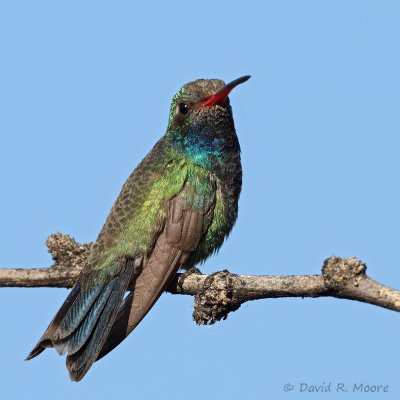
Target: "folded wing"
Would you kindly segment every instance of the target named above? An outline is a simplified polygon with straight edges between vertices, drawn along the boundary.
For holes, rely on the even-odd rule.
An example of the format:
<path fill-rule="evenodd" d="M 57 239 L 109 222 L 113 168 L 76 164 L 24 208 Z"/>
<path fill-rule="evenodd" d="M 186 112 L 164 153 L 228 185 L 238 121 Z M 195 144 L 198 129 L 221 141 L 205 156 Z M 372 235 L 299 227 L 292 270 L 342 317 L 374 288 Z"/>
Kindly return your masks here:
<path fill-rule="evenodd" d="M 164 230 L 159 237 L 148 261 L 145 265 L 142 272 L 135 281 L 131 292 L 126 298 L 123 303 L 107 340 L 99 355 L 98 360 L 106 355 L 127 337 L 145 316 L 169 284 L 179 268 L 184 265 L 191 252 L 195 249 L 206 231 L 211 221 L 210 215 L 212 214 L 214 202 L 213 198 L 208 199 L 206 207 L 197 208 L 187 207 L 187 192 L 183 192 L 171 200 L 169 211 Z"/>

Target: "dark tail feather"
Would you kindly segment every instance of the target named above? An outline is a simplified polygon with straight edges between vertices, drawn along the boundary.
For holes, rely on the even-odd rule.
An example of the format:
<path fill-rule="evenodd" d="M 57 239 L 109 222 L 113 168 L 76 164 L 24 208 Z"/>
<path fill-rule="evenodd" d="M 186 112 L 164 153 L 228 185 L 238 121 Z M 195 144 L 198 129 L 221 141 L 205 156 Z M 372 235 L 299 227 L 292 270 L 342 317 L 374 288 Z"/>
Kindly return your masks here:
<path fill-rule="evenodd" d="M 122 342 L 131 331 L 128 326 L 129 318 L 131 311 L 132 303 L 134 299 L 133 292 L 130 292 L 126 297 L 123 302 L 120 308 L 117 316 L 108 337 L 103 346 L 100 352 L 96 361 L 100 360 Z"/>
<path fill-rule="evenodd" d="M 43 352 L 47 348 L 53 347 L 52 342 L 52 337 L 54 332 L 62 321 L 64 317 L 70 308 L 73 303 L 79 298 L 81 291 L 81 279 L 80 277 L 71 291 L 61 307 L 53 319 L 35 347 L 29 354 L 25 360 L 29 360 L 35 357 Z"/>
<path fill-rule="evenodd" d="M 96 285 L 83 290 L 79 287 L 80 292 L 78 300 L 77 298 L 63 314 L 61 319 L 56 321 L 57 325 L 57 328 L 54 333 L 55 340 L 61 340 L 72 334 L 78 327 L 87 314 L 89 309 L 90 311 L 93 304 L 98 298 L 103 291 L 104 285 Z"/>
<path fill-rule="evenodd" d="M 84 345 L 79 348 L 79 350 L 73 353 L 70 352 L 67 358 L 66 363 L 71 379 L 75 381 L 80 381 L 85 375 L 97 358 L 108 336 L 127 288 L 130 280 L 131 270 L 127 267 L 123 274 L 113 279 L 108 285 L 112 284 L 113 288 L 98 318 L 93 330 L 90 332 L 90 336 L 86 339 Z"/>
<path fill-rule="evenodd" d="M 130 280 L 132 267 L 128 261 L 123 267 L 118 274 L 105 283 L 86 288 L 81 277 L 74 287 L 36 346 L 27 357 L 28 360 L 38 355 L 47 348 L 53 347 L 61 354 L 67 353 L 67 367 L 70 372 L 71 379 L 77 381 L 81 380 L 96 359 L 108 335 Z"/>
<path fill-rule="evenodd" d="M 79 325 L 74 320 L 72 325 L 76 325 L 75 330 L 69 335 L 60 340 L 53 340 L 53 345 L 60 355 L 65 354 L 69 355 L 77 352 L 85 343 L 88 339 L 106 303 L 109 298 L 114 286 L 111 282 L 103 287 L 100 293 L 91 306 L 88 312 L 85 313 L 84 318 L 82 318 L 80 314 L 78 318 L 83 319 Z M 71 329 L 66 325 L 69 331 Z"/>

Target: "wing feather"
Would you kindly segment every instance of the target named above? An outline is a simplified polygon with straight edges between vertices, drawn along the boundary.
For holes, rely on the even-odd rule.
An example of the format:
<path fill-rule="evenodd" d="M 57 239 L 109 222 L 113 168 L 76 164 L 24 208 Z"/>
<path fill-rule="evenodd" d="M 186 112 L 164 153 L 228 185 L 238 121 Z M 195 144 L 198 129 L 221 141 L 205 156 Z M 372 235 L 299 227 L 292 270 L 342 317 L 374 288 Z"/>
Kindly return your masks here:
<path fill-rule="evenodd" d="M 204 216 L 209 212 L 210 208 L 204 209 L 186 209 L 187 202 L 183 195 L 178 195 L 171 200 L 167 219 L 164 229 L 157 240 L 150 256 L 140 275 L 136 279 L 131 292 L 124 301 L 118 313 L 116 320 L 100 353 L 98 359 L 106 355 L 127 337 L 146 315 L 163 292 L 167 287 L 179 268 L 184 264 L 190 254 L 197 246 L 208 227 L 204 222 Z"/>

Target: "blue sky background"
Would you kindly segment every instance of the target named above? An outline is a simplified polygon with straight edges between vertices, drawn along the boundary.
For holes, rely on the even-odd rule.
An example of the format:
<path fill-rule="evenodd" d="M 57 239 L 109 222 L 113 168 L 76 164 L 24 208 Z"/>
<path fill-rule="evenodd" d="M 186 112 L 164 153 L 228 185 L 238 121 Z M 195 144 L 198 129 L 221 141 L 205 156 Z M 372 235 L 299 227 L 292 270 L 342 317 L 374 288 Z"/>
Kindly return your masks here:
<path fill-rule="evenodd" d="M 332 255 L 358 257 L 367 263 L 370 276 L 393 287 L 400 287 L 399 254 L 400 228 L 400 51 L 400 3 L 395 1 L 274 1 L 131 2 L 33 1 L 2 2 L 0 6 L 0 249 L 0 267 L 38 267 L 52 264 L 43 242 L 49 234 L 59 231 L 73 235 L 79 242 L 94 241 L 125 179 L 166 129 L 170 99 L 185 82 L 199 78 L 219 78 L 229 81 L 248 73 L 253 78 L 230 95 L 242 149 L 244 180 L 238 223 L 222 250 L 202 267 L 204 273 L 226 268 L 238 274 L 317 274 L 324 259 Z M 281 299 L 247 303 L 225 321 L 210 327 L 197 327 L 191 319 L 193 297 L 164 295 L 135 332 L 120 346 L 94 367 L 80 384 L 70 383 L 63 359 L 50 350 L 29 363 L 23 361 L 66 296 L 66 289 L 0 289 L 1 330 L 0 365 L 1 399 L 44 398 L 73 399 L 116 398 L 160 399 L 241 398 L 308 399 L 315 398 L 392 399 L 400 395 L 399 314 L 366 304 L 334 299 Z M 298 391 L 298 384 L 344 383 L 349 386 L 349 394 L 307 395 Z M 351 394 L 352 383 L 389 384 L 390 394 Z M 282 392 L 286 382 L 296 386 L 293 393 Z"/>

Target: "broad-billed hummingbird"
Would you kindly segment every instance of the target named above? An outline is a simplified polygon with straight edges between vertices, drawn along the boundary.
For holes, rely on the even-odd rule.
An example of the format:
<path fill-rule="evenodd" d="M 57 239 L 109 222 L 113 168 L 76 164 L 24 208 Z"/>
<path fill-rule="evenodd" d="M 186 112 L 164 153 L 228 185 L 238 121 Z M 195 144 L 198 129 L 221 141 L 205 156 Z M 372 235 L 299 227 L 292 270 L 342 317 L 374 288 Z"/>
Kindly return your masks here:
<path fill-rule="evenodd" d="M 66 363 L 71 379 L 79 382 L 94 363 L 115 348 L 138 325 L 154 304 L 180 268 L 190 268 L 203 261 L 218 250 L 234 225 L 238 214 L 238 201 L 241 189 L 242 177 L 239 142 L 236 134 L 228 95 L 234 87 L 248 80 L 251 76 L 244 76 L 228 84 L 216 79 L 201 79 L 185 84 L 173 98 L 170 111 L 167 131 L 127 179 L 92 249 L 85 265 L 75 285 L 38 343 L 26 359 L 30 359 L 41 353 L 44 349 L 53 347 L 61 354 L 67 354 Z"/>

